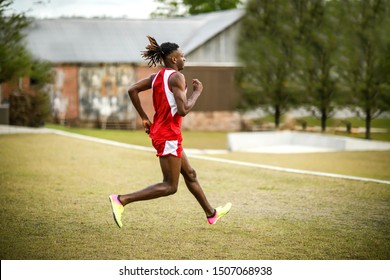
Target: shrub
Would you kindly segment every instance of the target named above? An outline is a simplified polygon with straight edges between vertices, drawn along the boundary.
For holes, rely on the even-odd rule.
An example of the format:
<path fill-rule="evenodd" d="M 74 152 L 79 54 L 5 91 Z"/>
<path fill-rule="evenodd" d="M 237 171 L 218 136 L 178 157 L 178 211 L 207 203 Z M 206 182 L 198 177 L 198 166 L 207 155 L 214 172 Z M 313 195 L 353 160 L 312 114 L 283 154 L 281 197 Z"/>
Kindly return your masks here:
<path fill-rule="evenodd" d="M 43 92 L 38 92 L 35 94 L 29 94 L 21 92 L 14 92 L 10 97 L 10 124 L 20 126 L 39 127 L 43 126 L 50 115 L 50 105 L 49 98 L 47 94 Z"/>

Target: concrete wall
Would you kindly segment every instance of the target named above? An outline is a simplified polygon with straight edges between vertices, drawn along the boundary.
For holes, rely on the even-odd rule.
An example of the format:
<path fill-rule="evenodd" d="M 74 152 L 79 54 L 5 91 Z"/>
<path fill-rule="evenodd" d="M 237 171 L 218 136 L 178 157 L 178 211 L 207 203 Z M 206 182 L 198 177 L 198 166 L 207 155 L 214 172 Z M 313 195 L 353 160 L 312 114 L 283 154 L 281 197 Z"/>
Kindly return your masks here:
<path fill-rule="evenodd" d="M 230 151 L 245 151 L 249 152 L 258 150 L 261 148 L 269 148 L 281 146 L 303 146 L 317 148 L 323 151 L 356 151 L 379 150 L 390 150 L 390 143 L 386 142 L 359 139 L 355 139 L 347 137 L 320 135 L 311 133 L 297 132 L 284 131 L 280 132 L 250 132 L 228 133 L 228 146 Z"/>

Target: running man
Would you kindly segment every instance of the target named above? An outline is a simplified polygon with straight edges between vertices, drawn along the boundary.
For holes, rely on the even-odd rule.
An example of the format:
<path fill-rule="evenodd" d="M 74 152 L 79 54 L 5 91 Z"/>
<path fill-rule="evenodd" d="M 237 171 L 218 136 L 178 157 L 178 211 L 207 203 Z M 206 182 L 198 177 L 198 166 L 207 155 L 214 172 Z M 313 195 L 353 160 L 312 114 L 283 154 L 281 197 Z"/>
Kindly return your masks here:
<path fill-rule="evenodd" d="M 180 71 L 184 69 L 185 58 L 184 54 L 177 44 L 168 42 L 159 45 L 154 38 L 147 36 L 149 44 L 142 53 L 143 58 L 148 61 L 149 66 L 155 66 L 159 63 L 164 64 L 164 68 L 157 73 L 139 81 L 129 87 L 128 93 L 133 104 L 140 116 L 145 130 L 152 140 L 152 144 L 157 151 L 163 176 L 163 181 L 135 192 L 123 195 L 111 194 L 109 198 L 115 222 L 121 229 L 122 225 L 121 217 L 126 205 L 133 202 L 153 199 L 174 194 L 178 188 L 180 174 L 182 174 L 187 187 L 197 200 L 205 213 L 209 224 L 215 224 L 219 218 L 225 215 L 230 211 L 232 204 L 228 203 L 222 207 L 213 208 L 208 201 L 197 179 L 196 172 L 191 166 L 181 144 L 182 140 L 181 124 L 182 118 L 189 113 L 200 96 L 203 89 L 202 83 L 196 79 L 192 80 L 193 94 L 187 99 L 187 88 L 184 75 Z M 139 92 L 152 89 L 153 104 L 155 111 L 152 123 L 144 111 L 139 98 Z"/>

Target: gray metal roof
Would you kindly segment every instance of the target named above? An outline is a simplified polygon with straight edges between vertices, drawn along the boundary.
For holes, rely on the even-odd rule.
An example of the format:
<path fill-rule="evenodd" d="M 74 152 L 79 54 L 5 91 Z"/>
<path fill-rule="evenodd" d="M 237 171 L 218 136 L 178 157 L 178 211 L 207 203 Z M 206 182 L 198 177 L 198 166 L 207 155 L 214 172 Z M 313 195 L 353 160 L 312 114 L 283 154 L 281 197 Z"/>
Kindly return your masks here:
<path fill-rule="evenodd" d="M 160 44 L 167 41 L 177 43 L 187 55 L 239 20 L 244 14 L 244 10 L 238 9 L 181 18 L 167 19 L 136 20 L 132 19 L 76 19 L 72 18 L 64 19 L 36 19 L 29 29 L 26 39 L 29 50 L 38 58 L 56 63 L 139 63 L 143 61 L 140 53 L 148 43 L 146 35 L 152 35 Z"/>

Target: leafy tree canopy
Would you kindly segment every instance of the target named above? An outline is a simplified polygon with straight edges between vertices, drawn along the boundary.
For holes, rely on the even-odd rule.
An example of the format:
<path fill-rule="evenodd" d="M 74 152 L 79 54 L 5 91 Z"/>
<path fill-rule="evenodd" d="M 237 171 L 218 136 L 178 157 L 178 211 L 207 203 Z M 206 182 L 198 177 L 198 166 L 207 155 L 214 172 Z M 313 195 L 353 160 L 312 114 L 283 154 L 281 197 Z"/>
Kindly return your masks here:
<path fill-rule="evenodd" d="M 31 64 L 31 57 L 23 43 L 24 36 L 23 31 L 30 23 L 29 19 L 23 14 L 16 14 L 6 15 L 6 11 L 12 3 L 12 0 L 0 0 L 0 83 L 10 80 L 16 76 L 26 74 Z"/>
<path fill-rule="evenodd" d="M 212 12 L 217 11 L 233 9 L 237 8 L 241 4 L 242 0 L 155 0 L 159 5 L 155 11 L 151 15 L 151 17 L 155 18 L 176 17 L 180 17 L 189 15 L 193 15 Z"/>

